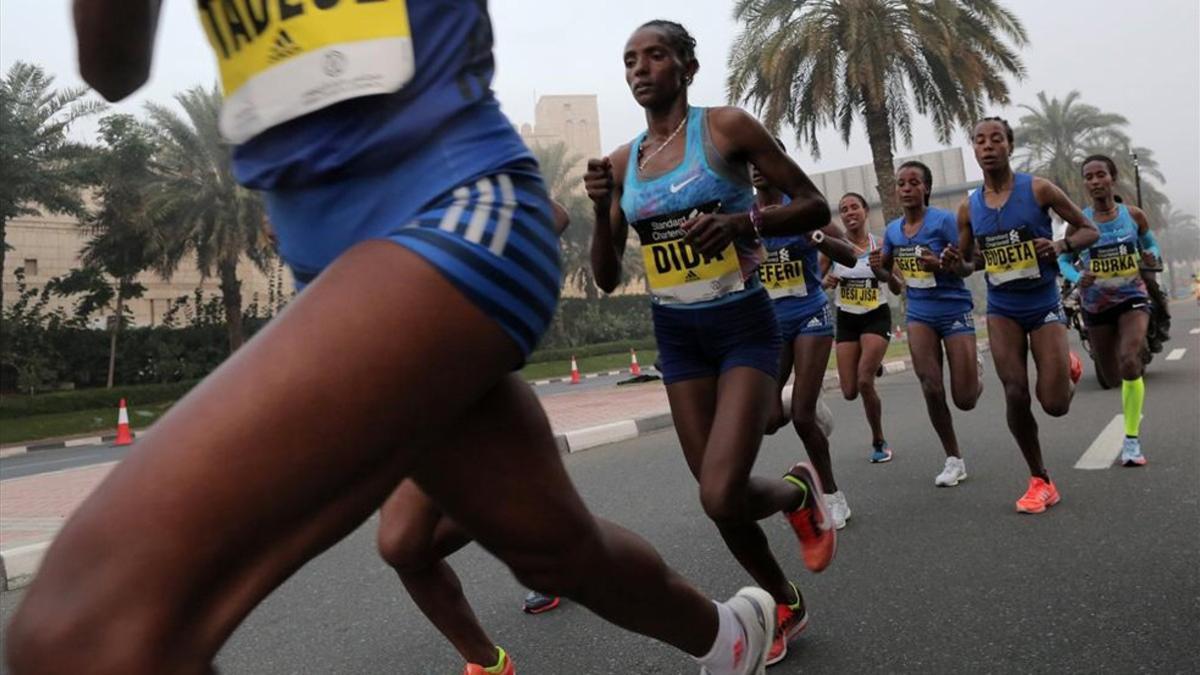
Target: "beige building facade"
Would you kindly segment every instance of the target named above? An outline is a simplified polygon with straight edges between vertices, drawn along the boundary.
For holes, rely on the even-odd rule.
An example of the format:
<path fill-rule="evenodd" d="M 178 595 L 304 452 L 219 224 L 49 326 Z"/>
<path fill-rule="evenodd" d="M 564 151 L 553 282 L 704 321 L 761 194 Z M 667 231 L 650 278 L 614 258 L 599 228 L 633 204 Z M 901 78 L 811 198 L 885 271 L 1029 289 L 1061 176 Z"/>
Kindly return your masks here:
<path fill-rule="evenodd" d="M 597 95 L 547 95 L 539 98 L 535 107 L 535 118 L 533 124 L 522 124 L 519 130 L 521 136 L 530 147 L 543 147 L 559 143 L 565 144 L 570 154 L 578 155 L 585 163 L 588 158 L 600 157 L 602 153 L 600 135 Z"/>
<path fill-rule="evenodd" d="M 927 165 L 933 175 L 933 190 L 930 205 L 955 213 L 963 198 L 980 185 L 982 181 L 967 181 L 962 149 L 956 148 L 946 148 L 932 152 L 896 158 L 894 166 L 898 167 L 906 161 L 917 160 Z M 885 222 L 873 164 L 869 163 L 846 168 L 814 174 L 809 177 L 826 198 L 836 215 L 837 205 L 843 195 L 849 192 L 855 192 L 864 196 L 867 200 L 870 210 L 869 222 L 871 231 L 877 234 L 882 233 Z"/>
<path fill-rule="evenodd" d="M 28 287 L 41 289 L 52 279 L 66 274 L 80 266 L 80 253 L 87 240 L 86 233 L 72 217 L 51 214 L 17 218 L 6 224 L 6 241 L 12 248 L 6 255 L 3 280 L 4 302 L 7 307 L 17 299 L 16 269 L 23 268 Z M 216 278 L 203 279 L 193 261 L 186 258 L 169 281 L 151 273 L 142 274 L 137 280 L 147 288 L 143 296 L 128 302 L 135 326 L 161 326 L 164 314 L 179 297 L 193 298 L 198 288 L 205 299 L 221 296 Z M 278 260 L 266 275 L 245 259 L 239 267 L 243 305 L 245 311 L 256 302 L 264 315 L 272 295 L 271 286 L 282 287 L 284 299 L 291 297 L 293 285 L 290 275 Z M 50 308 L 62 307 L 68 314 L 73 310 L 74 298 L 52 298 Z M 106 317 L 96 316 L 92 319 L 97 328 L 105 325 Z"/>

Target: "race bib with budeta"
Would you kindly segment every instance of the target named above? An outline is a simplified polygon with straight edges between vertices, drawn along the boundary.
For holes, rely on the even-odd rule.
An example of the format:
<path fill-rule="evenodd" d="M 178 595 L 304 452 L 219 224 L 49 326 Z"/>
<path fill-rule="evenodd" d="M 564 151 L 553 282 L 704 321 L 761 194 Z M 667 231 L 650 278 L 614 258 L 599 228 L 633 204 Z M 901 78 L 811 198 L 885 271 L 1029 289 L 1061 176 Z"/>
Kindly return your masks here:
<path fill-rule="evenodd" d="M 922 247 L 917 245 L 895 247 L 894 257 L 897 268 L 901 271 L 906 286 L 910 288 L 934 288 L 937 284 L 936 279 L 933 273 L 924 269 L 920 261 Z"/>
<path fill-rule="evenodd" d="M 806 297 L 808 292 L 804 274 L 803 259 L 792 259 L 790 248 L 785 247 L 778 250 L 768 252 L 766 261 L 760 265 L 757 271 L 760 281 L 772 299 L 777 299 L 787 297 Z"/>
<path fill-rule="evenodd" d="M 1140 262 L 1137 247 L 1126 243 L 1120 243 L 1104 246 L 1097 246 L 1089 249 L 1089 270 L 1095 277 L 1095 283 L 1106 286 L 1118 286 L 1125 285 L 1140 275 Z"/>
<path fill-rule="evenodd" d="M 853 314 L 864 314 L 880 307 L 880 291 L 878 278 L 843 278 L 839 280 L 838 308 Z"/>
<path fill-rule="evenodd" d="M 1037 279 L 1042 277 L 1033 236 L 1025 229 L 1015 229 L 1000 233 L 987 235 L 983 239 L 981 249 L 984 257 L 986 273 L 990 282 L 996 286 L 1024 279 Z"/>
<path fill-rule="evenodd" d="M 682 227 L 685 222 L 702 214 L 718 213 L 721 204 L 718 200 L 697 207 L 644 219 L 631 224 L 639 238 L 650 295 L 658 304 L 688 304 L 713 300 L 745 288 L 737 253 L 733 243 L 728 244 L 722 251 L 712 256 L 703 255 L 683 240 L 686 233 Z"/>
<path fill-rule="evenodd" d="M 200 19 L 217 58 L 225 99 L 219 122 L 222 135 L 232 143 L 242 143 L 272 127 L 333 104 L 353 98 L 395 92 L 413 79 L 415 62 L 406 0 L 199 0 Z"/>

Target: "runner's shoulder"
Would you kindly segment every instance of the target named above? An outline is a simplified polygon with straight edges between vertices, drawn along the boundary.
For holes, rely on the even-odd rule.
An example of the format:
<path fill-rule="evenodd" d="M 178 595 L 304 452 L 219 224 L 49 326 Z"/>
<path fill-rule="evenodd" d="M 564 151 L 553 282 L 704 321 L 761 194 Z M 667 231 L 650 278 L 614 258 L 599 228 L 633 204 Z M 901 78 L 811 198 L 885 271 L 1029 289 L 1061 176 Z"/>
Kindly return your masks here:
<path fill-rule="evenodd" d="M 619 146 L 609 154 L 609 158 L 612 165 L 614 184 L 618 190 L 623 183 L 629 162 L 632 149 L 632 140 Z"/>

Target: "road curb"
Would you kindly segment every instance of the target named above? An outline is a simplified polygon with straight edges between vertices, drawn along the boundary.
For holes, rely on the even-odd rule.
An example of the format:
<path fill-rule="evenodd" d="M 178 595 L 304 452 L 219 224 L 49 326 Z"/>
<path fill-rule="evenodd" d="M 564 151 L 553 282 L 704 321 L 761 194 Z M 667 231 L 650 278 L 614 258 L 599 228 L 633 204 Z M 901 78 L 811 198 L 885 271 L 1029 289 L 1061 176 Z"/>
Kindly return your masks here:
<path fill-rule="evenodd" d="M 73 447 L 111 443 L 116 440 L 116 435 L 104 435 L 66 439 L 46 442 L 38 442 L 22 446 L 8 446 L 0 447 L 0 458 L 31 452 L 68 448 Z"/>
<path fill-rule="evenodd" d="M 50 545 L 51 541 L 45 541 L 0 551 L 0 590 L 7 591 L 25 587 L 31 582 L 41 563 L 46 551 Z"/>

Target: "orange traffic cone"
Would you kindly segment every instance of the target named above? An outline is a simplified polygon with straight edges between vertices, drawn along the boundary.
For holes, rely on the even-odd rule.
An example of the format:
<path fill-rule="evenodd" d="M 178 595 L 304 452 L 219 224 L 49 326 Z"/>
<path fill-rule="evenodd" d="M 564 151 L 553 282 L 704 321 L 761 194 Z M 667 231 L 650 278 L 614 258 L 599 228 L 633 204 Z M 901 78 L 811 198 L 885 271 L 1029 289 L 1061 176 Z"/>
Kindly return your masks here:
<path fill-rule="evenodd" d="M 117 433 L 114 445 L 119 446 L 129 445 L 133 443 L 133 436 L 130 427 L 127 409 L 125 400 L 121 398 L 119 406 Z"/>
<path fill-rule="evenodd" d="M 571 375 L 570 384 L 580 384 L 581 378 L 575 356 L 572 356 L 571 361 Z"/>
<path fill-rule="evenodd" d="M 641 369 L 638 362 L 635 350 L 631 348 L 631 366 L 630 371 L 631 375 L 638 376 L 642 374 Z"/>

